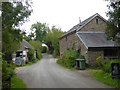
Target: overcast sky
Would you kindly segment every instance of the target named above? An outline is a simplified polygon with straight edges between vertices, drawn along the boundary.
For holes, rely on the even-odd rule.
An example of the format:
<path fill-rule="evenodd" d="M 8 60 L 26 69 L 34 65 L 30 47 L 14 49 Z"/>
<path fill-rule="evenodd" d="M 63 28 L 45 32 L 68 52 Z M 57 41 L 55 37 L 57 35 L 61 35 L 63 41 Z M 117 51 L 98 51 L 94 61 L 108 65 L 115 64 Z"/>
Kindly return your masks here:
<path fill-rule="evenodd" d="M 107 19 L 105 11 L 106 12 L 108 11 L 107 4 L 109 3 L 104 0 L 33 0 L 33 12 L 31 16 L 30 17 L 30 21 L 26 23 L 22 26 L 22 29 L 25 29 L 28 33 L 30 30 L 31 25 L 37 22 L 40 22 L 49 24 L 49 26 L 53 26 L 54 25 L 60 28 L 64 31 L 67 31 L 75 25 L 79 23 L 79 17 L 81 18 L 81 22 L 82 21 L 95 14 L 96 13 L 98 13 L 106 19 Z"/>

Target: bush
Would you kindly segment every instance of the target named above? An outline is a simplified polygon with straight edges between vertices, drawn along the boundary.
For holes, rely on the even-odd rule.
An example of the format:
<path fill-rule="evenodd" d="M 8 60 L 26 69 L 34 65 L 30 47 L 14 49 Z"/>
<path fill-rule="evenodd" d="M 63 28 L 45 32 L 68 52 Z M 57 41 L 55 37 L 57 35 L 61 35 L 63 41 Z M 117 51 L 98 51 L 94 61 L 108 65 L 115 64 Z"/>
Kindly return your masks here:
<path fill-rule="evenodd" d="M 74 68 L 75 66 L 75 62 L 76 64 L 75 60 L 77 56 L 77 52 L 74 50 L 66 50 L 64 53 L 63 57 L 58 59 L 57 63 L 62 65 L 68 68 Z"/>
<path fill-rule="evenodd" d="M 42 57 L 42 53 L 41 55 L 42 49 L 42 43 L 39 41 L 35 41 L 33 40 L 29 42 L 32 46 L 33 45 L 36 50 L 36 57 L 39 59 L 43 58 Z"/>
<path fill-rule="evenodd" d="M 111 69 L 111 64 L 114 63 L 120 63 L 120 60 L 118 59 L 108 59 L 102 60 L 104 59 L 101 59 L 97 60 L 98 67 L 104 71 L 102 72 L 109 73 L 110 73 Z"/>
<path fill-rule="evenodd" d="M 119 84 L 120 80 L 119 81 L 116 79 L 112 79 L 111 68 L 111 64 L 114 63 L 119 63 L 120 65 L 120 59 L 105 59 L 105 60 L 101 58 L 97 58 L 97 62 L 98 66 L 101 70 L 99 70 L 92 72 L 96 79 L 97 79 L 106 84 L 113 86 L 117 88 L 119 87 L 118 82 Z"/>
<path fill-rule="evenodd" d="M 34 49 L 30 49 L 28 52 L 28 57 L 29 61 L 35 62 L 35 55 L 34 57 L 35 52 Z"/>
<path fill-rule="evenodd" d="M 110 61 L 109 59 L 106 59 L 102 61 L 103 70 L 102 68 L 103 72 L 107 73 L 108 72 L 109 74 L 110 70 L 110 64 L 111 66 Z"/>
<path fill-rule="evenodd" d="M 53 57 L 55 58 L 59 56 L 59 51 L 55 50 L 53 52 Z"/>
<path fill-rule="evenodd" d="M 64 66 L 64 60 L 61 58 L 60 57 L 57 61 L 57 63 L 63 66 Z"/>
<path fill-rule="evenodd" d="M 82 55 L 80 54 L 82 53 L 77 53 L 77 58 L 81 59 L 85 59 L 86 58 Z"/>
<path fill-rule="evenodd" d="M 40 60 L 42 57 L 41 51 L 37 50 L 36 54 L 36 58 Z"/>
<path fill-rule="evenodd" d="M 15 65 L 11 64 L 12 63 L 7 63 L 7 61 L 3 60 L 2 63 L 2 88 L 10 88 L 11 84 L 10 86 L 11 82 L 10 84 L 12 76 L 15 74 L 14 69 L 15 69 Z"/>

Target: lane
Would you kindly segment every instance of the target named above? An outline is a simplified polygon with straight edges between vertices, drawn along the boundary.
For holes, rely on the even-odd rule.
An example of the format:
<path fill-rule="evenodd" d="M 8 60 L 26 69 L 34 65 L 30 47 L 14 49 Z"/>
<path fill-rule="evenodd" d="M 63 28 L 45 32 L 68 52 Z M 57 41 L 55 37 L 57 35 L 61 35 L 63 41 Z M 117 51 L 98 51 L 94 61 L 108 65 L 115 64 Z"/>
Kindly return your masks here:
<path fill-rule="evenodd" d="M 31 65 L 33 66 L 29 66 L 21 67 L 16 69 L 17 75 L 19 77 L 23 79 L 27 86 L 27 88 L 111 88 L 108 86 L 103 84 L 92 78 L 87 76 L 83 76 L 82 74 L 74 72 L 75 71 L 71 71 L 65 68 L 60 66 L 57 64 L 56 63 L 57 60 L 50 55 L 44 54 L 43 53 L 43 57 L 42 60 L 41 60 L 35 64 Z"/>

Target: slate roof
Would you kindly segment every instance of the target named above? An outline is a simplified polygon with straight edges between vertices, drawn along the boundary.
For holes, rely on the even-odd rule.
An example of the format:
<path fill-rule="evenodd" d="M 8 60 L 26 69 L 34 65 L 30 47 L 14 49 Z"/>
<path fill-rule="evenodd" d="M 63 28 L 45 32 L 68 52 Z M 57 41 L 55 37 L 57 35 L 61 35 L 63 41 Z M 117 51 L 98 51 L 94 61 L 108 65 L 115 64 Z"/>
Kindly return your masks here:
<path fill-rule="evenodd" d="M 91 47 L 115 47 L 115 43 L 113 41 L 109 40 L 107 40 L 106 35 L 104 32 L 77 32 L 77 34 L 79 38 L 83 43 L 86 47 L 86 48 Z"/>
<path fill-rule="evenodd" d="M 21 49 L 27 48 L 32 49 L 34 49 L 34 47 L 27 42 L 27 41 L 23 39 L 21 43 Z"/>
<path fill-rule="evenodd" d="M 93 15 L 80 23 L 74 26 L 68 31 L 59 38 L 61 38 L 69 34 L 70 33 L 74 32 L 75 30 L 76 32 L 81 29 L 92 20 L 96 17 L 97 17 L 97 16 L 101 18 L 106 22 L 106 21 L 102 16 L 97 13 Z"/>

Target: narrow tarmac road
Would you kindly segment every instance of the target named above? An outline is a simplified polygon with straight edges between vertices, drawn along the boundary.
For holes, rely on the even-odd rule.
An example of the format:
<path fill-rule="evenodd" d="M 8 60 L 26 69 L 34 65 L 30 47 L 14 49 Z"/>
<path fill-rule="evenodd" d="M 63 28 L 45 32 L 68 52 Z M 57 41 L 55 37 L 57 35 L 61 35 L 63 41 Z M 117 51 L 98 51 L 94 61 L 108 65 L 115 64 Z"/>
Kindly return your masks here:
<path fill-rule="evenodd" d="M 60 66 L 61 65 L 56 64 L 56 59 L 54 59 L 51 55 L 43 54 L 43 58 L 38 62 L 30 66 L 21 67 L 17 68 L 16 69 L 17 76 L 21 78 L 22 80 L 23 78 L 23 80 L 27 86 L 27 88 L 111 88 L 108 86 L 103 84 L 92 78 L 88 76 L 85 76 L 79 72 L 77 73 L 74 71 L 72 71 Z"/>

